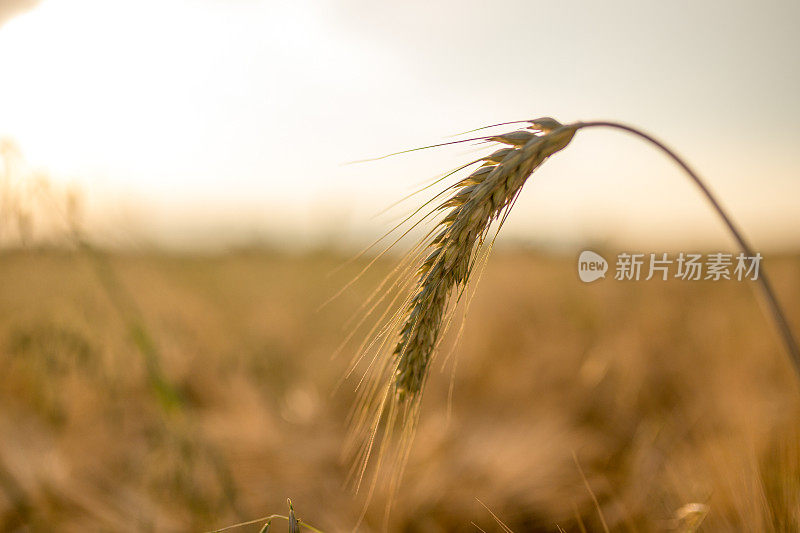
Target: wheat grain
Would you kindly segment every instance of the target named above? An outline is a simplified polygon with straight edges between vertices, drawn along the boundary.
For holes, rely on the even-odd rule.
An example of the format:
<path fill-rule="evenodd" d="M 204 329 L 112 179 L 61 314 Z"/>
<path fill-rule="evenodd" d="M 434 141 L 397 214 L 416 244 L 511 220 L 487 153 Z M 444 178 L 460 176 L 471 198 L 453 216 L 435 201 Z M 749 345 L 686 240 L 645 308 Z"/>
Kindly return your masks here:
<path fill-rule="evenodd" d="M 466 289 L 494 221 L 504 219 L 531 173 L 550 156 L 568 146 L 576 129 L 546 117 L 528 121 L 526 128 L 503 134 L 470 139 L 497 143 L 504 146 L 460 169 L 479 164 L 474 171 L 436 196 L 449 195 L 414 225 L 432 216 L 441 216 L 433 228 L 404 259 L 412 275 L 404 275 L 405 269 L 396 269 L 398 294 L 406 293 L 405 297 L 395 296 L 391 301 L 401 300 L 399 307 L 392 304 L 380 321 L 385 325 L 372 329 L 370 342 L 361 343 L 353 365 L 373 351 L 366 374 L 373 378 L 359 381 L 359 398 L 350 417 L 353 430 L 348 448 L 354 457 L 351 478 L 356 489 L 360 487 L 368 463 L 376 445 L 378 458 L 366 501 L 371 500 L 382 464 L 391 471 L 387 485 L 390 505 L 406 463 L 416 427 L 421 397 L 431 364 L 455 306 Z M 376 306 L 365 303 L 368 315 Z M 376 437 L 383 421 L 382 439 Z"/>
<path fill-rule="evenodd" d="M 568 145 L 575 132 L 575 127 L 563 126 L 553 119 L 531 120 L 531 129 L 517 131 L 487 138 L 510 147 L 498 150 L 483 159 L 483 165 L 455 185 L 455 193 L 435 209 L 447 212 L 437 225 L 437 233 L 427 246 L 429 252 L 418 271 L 418 283 L 400 331 L 400 338 L 393 351 L 398 366 L 394 377 L 395 394 L 400 402 L 415 398 L 421 391 L 443 326 L 449 299 L 468 283 L 480 244 L 484 242 L 491 224 L 511 205 L 532 172 L 550 156 Z"/>

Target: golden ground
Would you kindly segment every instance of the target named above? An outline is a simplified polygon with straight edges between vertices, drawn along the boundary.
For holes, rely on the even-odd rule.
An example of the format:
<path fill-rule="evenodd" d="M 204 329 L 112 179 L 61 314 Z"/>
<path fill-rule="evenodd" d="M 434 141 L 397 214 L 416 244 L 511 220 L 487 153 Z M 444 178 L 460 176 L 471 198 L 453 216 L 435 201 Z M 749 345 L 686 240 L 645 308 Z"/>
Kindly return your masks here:
<path fill-rule="evenodd" d="M 315 309 L 358 271 L 356 264 L 331 277 L 327 276 L 343 259 L 325 254 L 295 256 L 264 252 L 242 252 L 216 256 L 121 254 L 97 261 L 79 252 L 7 252 L 0 257 L 0 529 L 40 531 L 202 531 L 284 511 L 290 496 L 300 517 L 327 531 L 351 530 L 363 503 L 343 487 L 349 466 L 340 459 L 355 381 L 334 391 L 350 357 L 330 358 L 345 335 L 344 324 L 391 264 L 387 262 L 322 311 Z M 417 439 L 390 521 L 392 531 L 475 530 L 499 530 L 479 499 L 516 531 L 602 530 L 599 514 L 573 457 L 577 459 L 612 531 L 651 531 L 685 526 L 675 514 L 686 503 L 706 503 L 709 512 L 702 526 L 705 531 L 795 530 L 800 524 L 800 388 L 773 329 L 761 311 L 751 282 L 624 282 L 607 279 L 587 286 L 577 280 L 573 258 L 506 252 L 493 255 L 473 302 L 459 351 L 451 415 L 446 397 L 452 372 L 437 365 L 426 392 Z M 765 263 L 796 331 L 800 331 L 800 258 L 768 258 Z M 379 494 L 361 530 L 379 529 L 384 508 Z"/>

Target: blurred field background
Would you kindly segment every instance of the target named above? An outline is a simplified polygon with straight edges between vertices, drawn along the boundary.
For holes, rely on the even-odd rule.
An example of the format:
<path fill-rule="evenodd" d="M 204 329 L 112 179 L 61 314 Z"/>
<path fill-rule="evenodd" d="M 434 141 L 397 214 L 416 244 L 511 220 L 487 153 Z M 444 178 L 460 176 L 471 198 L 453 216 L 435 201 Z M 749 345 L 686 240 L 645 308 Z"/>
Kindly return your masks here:
<path fill-rule="evenodd" d="M 339 298 L 317 310 L 371 259 L 369 255 L 335 270 L 423 201 L 422 196 L 375 216 L 423 182 L 484 154 L 481 148 L 463 144 L 354 166 L 341 163 L 451 139 L 448 135 L 493 123 L 549 115 L 564 121 L 602 119 L 625 121 L 654 134 L 692 162 L 759 252 L 795 332 L 800 332 L 800 118 L 799 3 L 786 0 L 675 3 L 510 0 L 499 7 L 477 0 L 381 3 L 358 0 L 136 0 L 1 0 L 0 16 L 0 532 L 206 531 L 285 511 L 288 496 L 301 518 L 326 531 L 351 531 L 365 503 L 344 487 L 350 465 L 341 456 L 358 376 L 339 384 L 369 322 L 337 358 L 332 356 L 348 333 L 346 323 L 399 258 L 389 254 Z M 575 263 L 579 251 L 719 252 L 732 244 L 696 190 L 663 156 L 635 139 L 609 132 L 582 132 L 526 184 L 479 285 L 451 365 L 436 365 L 424 398 L 417 438 L 390 517 L 390 531 L 501 531 L 484 504 L 515 531 L 683 531 L 800 531 L 800 387 L 751 282 L 579 282 Z M 381 531 L 386 495 L 378 492 L 358 530 Z"/>
<path fill-rule="evenodd" d="M 342 487 L 348 465 L 339 459 L 354 382 L 335 390 L 349 357 L 330 358 L 343 336 L 343 324 L 393 262 L 381 262 L 375 272 L 318 313 L 317 307 L 359 269 L 357 263 L 328 276 L 346 258 L 326 251 L 297 255 L 249 249 L 222 254 L 115 253 L 102 259 L 134 302 L 166 381 L 182 398 L 177 407 L 158 394 L 126 314 L 97 280 L 96 259 L 78 250 L 8 250 L 0 256 L 0 339 L 3 372 L 0 376 L 0 528 L 7 531 L 202 531 L 285 510 L 285 497 L 291 497 L 301 518 L 330 532 L 351 529 L 362 504 Z M 460 347 L 451 414 L 446 400 L 451 371 L 435 372 L 425 397 L 418 437 L 391 519 L 394 531 L 442 531 L 498 528 L 477 497 L 516 531 L 602 530 L 592 498 L 572 457 L 574 452 L 611 530 L 654 531 L 680 528 L 674 513 L 688 502 L 708 505 L 704 531 L 794 530 L 799 525 L 800 431 L 797 382 L 748 282 L 617 282 L 610 279 L 586 286 L 577 279 L 574 258 L 506 248 L 492 256 L 475 298 Z M 768 257 L 765 263 L 796 327 L 800 327 L 800 257 Z M 383 506 L 379 495 L 361 529 L 380 528 Z"/>

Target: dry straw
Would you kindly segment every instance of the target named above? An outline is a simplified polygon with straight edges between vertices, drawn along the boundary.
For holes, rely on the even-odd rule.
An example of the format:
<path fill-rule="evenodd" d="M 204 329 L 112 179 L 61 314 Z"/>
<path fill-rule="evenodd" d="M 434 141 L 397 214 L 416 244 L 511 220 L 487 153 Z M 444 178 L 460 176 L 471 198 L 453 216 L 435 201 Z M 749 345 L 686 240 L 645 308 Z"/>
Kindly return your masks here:
<path fill-rule="evenodd" d="M 438 182 L 470 166 L 476 166 L 470 174 L 442 191 L 403 222 L 409 222 L 426 207 L 434 205 L 412 228 L 432 217 L 440 217 L 431 230 L 406 257 L 364 305 L 365 312 L 360 323 L 373 313 L 380 303 L 388 300 L 387 309 L 358 351 L 353 366 L 365 359 L 369 361 L 366 376 L 359 384 L 360 395 L 352 414 L 354 463 L 353 477 L 356 487 L 360 486 L 370 457 L 377 446 L 377 462 L 368 497 L 372 496 L 382 461 L 390 462 L 389 491 L 395 491 L 407 458 L 418 418 L 420 399 L 438 346 L 477 266 L 484 262 L 492 243 L 491 228 L 499 219 L 498 232 L 529 176 L 549 157 L 568 146 L 578 130 L 599 127 L 619 129 L 647 140 L 665 153 L 683 169 L 698 186 L 733 235 L 743 252 L 749 256 L 755 255 L 733 222 L 696 173 L 673 151 L 651 136 L 627 125 L 611 122 L 580 122 L 564 125 L 549 117 L 499 124 L 488 127 L 525 123 L 525 128 L 508 133 L 449 142 L 413 150 L 472 141 L 498 143 L 501 148 L 443 176 Z M 800 376 L 800 353 L 763 268 L 759 280 L 763 294 L 795 367 Z M 389 248 L 411 231 L 407 229 Z M 448 196 L 437 205 L 432 203 L 444 195 Z"/>
<path fill-rule="evenodd" d="M 288 529 L 289 533 L 300 533 L 303 528 L 315 533 L 322 533 L 321 530 L 297 518 L 291 499 L 287 499 L 287 503 L 289 510 L 288 516 L 278 514 L 274 514 L 251 520 L 231 525 L 208 532 L 209 533 L 220 533 L 255 524 L 264 523 L 258 533 L 268 533 L 275 519 L 279 519 L 286 520 L 288 524 Z"/>

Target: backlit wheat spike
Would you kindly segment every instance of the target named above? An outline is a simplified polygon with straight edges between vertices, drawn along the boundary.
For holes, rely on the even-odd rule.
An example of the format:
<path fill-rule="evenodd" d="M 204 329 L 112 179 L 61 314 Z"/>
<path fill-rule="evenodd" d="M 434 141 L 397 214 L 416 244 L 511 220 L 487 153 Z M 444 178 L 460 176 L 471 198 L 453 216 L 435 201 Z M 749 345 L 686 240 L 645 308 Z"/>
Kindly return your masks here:
<path fill-rule="evenodd" d="M 497 151 L 485 158 L 484 164 L 454 186 L 455 193 L 436 209 L 442 211 L 450 209 L 438 224 L 436 234 L 428 245 L 429 253 L 419 269 L 416 291 L 409 305 L 394 352 L 397 364 L 394 380 L 395 393 L 400 401 L 417 396 L 421 390 L 440 334 L 451 295 L 467 283 L 477 248 L 482 242 L 490 225 L 513 201 L 530 175 L 546 158 L 567 146 L 575 133 L 575 127 L 563 126 L 552 119 L 538 119 L 531 127 L 549 133 L 537 134 L 529 130 L 521 130 L 488 138 L 488 140 L 511 146 Z"/>

